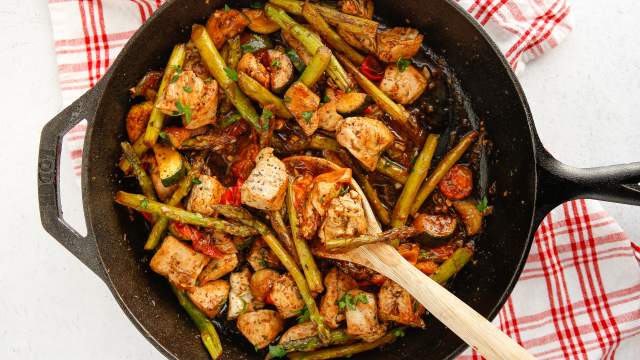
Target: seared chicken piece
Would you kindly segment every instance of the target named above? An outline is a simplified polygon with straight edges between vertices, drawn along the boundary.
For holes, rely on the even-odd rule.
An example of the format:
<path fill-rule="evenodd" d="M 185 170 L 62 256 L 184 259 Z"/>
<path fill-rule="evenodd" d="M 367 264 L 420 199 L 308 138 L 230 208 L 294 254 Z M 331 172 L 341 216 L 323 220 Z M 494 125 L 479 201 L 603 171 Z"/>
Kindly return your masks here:
<path fill-rule="evenodd" d="M 176 72 L 171 77 L 178 75 L 176 79 L 168 84 L 163 95 L 156 104 L 157 108 L 167 115 L 182 115 L 183 123 L 184 127 L 188 129 L 195 129 L 206 125 L 215 123 L 218 103 L 218 83 L 213 79 L 204 81 L 191 70 Z"/>
<path fill-rule="evenodd" d="M 335 101 L 330 101 L 324 104 L 318 109 L 317 113 L 319 122 L 318 125 L 321 128 L 328 131 L 335 131 L 339 124 L 343 119 L 342 115 L 337 113 Z"/>
<path fill-rule="evenodd" d="M 150 101 L 146 101 L 144 102 L 132 105 L 128 112 L 126 120 L 126 128 L 129 142 L 134 143 L 146 130 L 147 124 L 149 120 L 151 112 L 153 109 L 153 103 Z"/>
<path fill-rule="evenodd" d="M 228 320 L 232 320 L 244 313 L 255 310 L 253 298 L 250 288 L 250 281 L 251 273 L 247 267 L 238 272 L 232 273 L 229 278 L 230 286 L 229 300 L 227 318 Z"/>
<path fill-rule="evenodd" d="M 317 331 L 316 324 L 310 320 L 306 322 L 294 325 L 284 332 L 280 339 L 279 344 L 286 343 L 292 341 L 300 340 L 312 337 L 317 335 Z"/>
<path fill-rule="evenodd" d="M 284 163 L 273 155 L 273 148 L 265 148 L 261 150 L 256 159 L 256 165 L 241 188 L 241 199 L 243 204 L 262 210 L 278 210 L 282 207 L 287 186 L 287 172 Z"/>
<path fill-rule="evenodd" d="M 338 24 L 337 31 L 341 38 L 350 45 L 358 49 L 366 52 L 375 54 L 377 48 L 376 31 L 367 31 L 358 33 L 351 31 L 342 25 Z"/>
<path fill-rule="evenodd" d="M 377 163 L 381 154 L 386 148 L 392 144 L 394 138 L 392 133 L 382 121 L 365 117 L 349 117 L 339 124 L 336 133 L 336 139 L 338 143 L 348 149 L 352 155 L 358 159 L 367 170 L 374 171 Z"/>
<path fill-rule="evenodd" d="M 241 33 L 250 22 L 246 16 L 236 9 L 227 9 L 225 10 L 221 9 L 215 11 L 208 20 L 206 24 L 206 28 L 209 35 L 218 49 L 224 45 L 225 41 Z"/>
<path fill-rule="evenodd" d="M 160 176 L 159 171 L 155 157 L 149 157 L 150 167 L 150 177 L 152 181 L 156 193 L 161 201 L 165 201 L 171 196 L 178 186 L 177 183 L 171 186 L 167 187 L 162 183 Z"/>
<path fill-rule="evenodd" d="M 374 5 L 373 0 L 341 0 L 340 4 L 342 12 L 348 14 L 368 19 L 372 19 L 374 11 Z"/>
<path fill-rule="evenodd" d="M 214 259 L 212 258 L 211 260 L 204 269 L 198 278 L 199 284 L 205 284 L 212 281 L 219 279 L 224 276 L 231 272 L 237 267 L 238 263 L 238 259 L 237 254 L 231 253 L 225 255 L 220 258 Z"/>
<path fill-rule="evenodd" d="M 375 295 L 361 290 L 354 289 L 347 292 L 343 300 L 345 304 L 345 314 L 347 325 L 347 334 L 357 337 L 366 342 L 371 342 L 376 340 L 384 335 L 386 331 L 386 327 L 378 321 Z"/>
<path fill-rule="evenodd" d="M 397 323 L 414 327 L 425 328 L 425 323 L 421 317 L 426 310 L 412 298 L 410 294 L 397 284 L 391 280 L 387 279 L 380 289 L 378 296 L 378 308 L 380 320 L 385 321 L 393 321 Z"/>
<path fill-rule="evenodd" d="M 180 241 L 172 236 L 167 236 L 158 250 L 150 261 L 150 266 L 153 271 L 168 278 L 171 283 L 182 289 L 189 289 L 194 287 L 198 276 L 209 261 L 209 257 L 197 252 L 190 246 Z"/>
<path fill-rule="evenodd" d="M 345 319 L 344 313 L 340 309 L 338 305 L 338 300 L 342 298 L 347 291 L 357 287 L 357 283 L 351 277 L 333 267 L 325 277 L 324 282 L 326 291 L 322 299 L 319 310 L 324 319 L 325 324 L 334 330 L 339 327 L 341 322 Z"/>
<path fill-rule="evenodd" d="M 186 49 L 185 59 L 182 67 L 184 71 L 188 70 L 192 71 L 202 79 L 205 80 L 211 76 L 210 72 L 204 63 L 203 63 L 199 52 L 193 43 L 190 40 L 187 44 Z"/>
<path fill-rule="evenodd" d="M 366 233 L 367 229 L 367 223 L 364 211 L 362 205 L 362 200 L 355 190 L 350 190 L 347 194 L 333 199 L 330 204 L 327 214 L 318 234 L 319 238 L 322 240 L 334 239 L 346 237 L 352 237 Z"/>
<path fill-rule="evenodd" d="M 320 103 L 320 98 L 301 82 L 296 82 L 287 89 L 284 96 L 285 105 L 295 118 L 297 122 L 303 130 L 306 135 L 311 135 L 317 130 L 319 123 L 319 119 L 316 110 L 318 110 Z"/>
<path fill-rule="evenodd" d="M 385 70 L 384 77 L 381 81 L 380 85 L 380 89 L 388 95 L 392 99 L 401 104 L 411 104 L 420 97 L 427 87 L 427 80 L 421 72 L 412 65 L 410 65 L 404 70 L 400 70 L 396 64 L 389 64 Z"/>
<path fill-rule="evenodd" d="M 275 281 L 279 279 L 280 274 L 274 270 L 270 269 L 262 269 L 257 271 L 251 276 L 250 285 L 251 291 L 253 296 L 256 301 L 266 302 Z"/>
<path fill-rule="evenodd" d="M 262 34 L 269 34 L 280 30 L 280 26 L 268 17 L 263 9 L 253 9 L 243 8 L 241 10 L 246 17 L 251 21 L 248 26 L 251 31 Z"/>
<path fill-rule="evenodd" d="M 277 93 L 282 93 L 286 87 L 293 79 L 293 65 L 289 57 L 279 50 L 268 49 L 267 52 L 267 57 L 269 66 L 270 78 L 270 86 L 272 90 Z"/>
<path fill-rule="evenodd" d="M 395 27 L 390 29 L 382 31 L 377 34 L 377 55 L 380 60 L 390 63 L 395 63 L 401 58 L 408 59 L 412 58 L 419 50 L 422 44 L 423 39 L 423 35 L 419 33 L 415 28 Z"/>
<path fill-rule="evenodd" d="M 217 280 L 191 289 L 187 292 L 189 298 L 201 311 L 205 313 L 207 317 L 212 318 L 216 317 L 225 303 L 226 303 L 229 292 L 229 283 L 224 280 Z"/>
<path fill-rule="evenodd" d="M 283 329 L 283 321 L 279 314 L 273 310 L 257 310 L 259 311 L 245 313 L 239 316 L 236 324 L 238 329 L 251 343 L 256 349 L 262 349 L 271 343 Z"/>
<path fill-rule="evenodd" d="M 308 52 L 303 44 L 287 31 L 282 30 L 281 35 L 285 42 L 292 48 L 305 64 L 309 65 L 308 64 L 312 57 L 312 55 Z"/>
<path fill-rule="evenodd" d="M 293 180 L 293 186 L 295 199 L 294 203 L 298 214 L 298 227 L 300 236 L 305 239 L 310 239 L 314 236 L 319 225 L 320 219 L 313 211 L 309 212 L 306 203 L 313 184 L 313 176 L 306 174 Z"/>
<path fill-rule="evenodd" d="M 187 204 L 187 210 L 199 213 L 205 216 L 211 216 L 214 212 L 213 206 L 219 204 L 222 196 L 227 189 L 214 176 L 200 175 L 198 178 L 200 183 L 193 186 Z"/>
<path fill-rule="evenodd" d="M 254 241 L 247 257 L 247 260 L 255 272 L 256 271 L 267 268 L 277 268 L 281 267 L 280 261 L 270 248 L 268 246 L 262 238 Z"/>
<path fill-rule="evenodd" d="M 266 88 L 269 88 L 270 79 L 270 75 L 269 71 L 260 61 L 253 53 L 245 53 L 240 60 L 238 64 L 237 71 L 245 73 L 258 82 Z"/>
<path fill-rule="evenodd" d="M 296 285 L 291 276 L 287 274 L 282 274 L 273 284 L 269 297 L 281 316 L 285 319 L 299 315 L 301 310 L 304 308 L 305 304 Z"/>

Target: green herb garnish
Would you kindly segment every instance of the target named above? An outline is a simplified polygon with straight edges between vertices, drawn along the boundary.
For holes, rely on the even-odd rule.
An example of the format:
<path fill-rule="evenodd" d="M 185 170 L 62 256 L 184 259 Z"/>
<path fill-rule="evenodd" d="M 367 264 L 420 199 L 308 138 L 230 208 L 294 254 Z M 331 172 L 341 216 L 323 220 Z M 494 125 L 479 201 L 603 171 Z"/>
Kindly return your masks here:
<path fill-rule="evenodd" d="M 179 78 L 180 75 L 183 71 L 180 65 L 173 65 L 172 67 L 174 71 L 174 72 L 170 80 L 170 83 L 172 83 L 176 82 Z"/>
<path fill-rule="evenodd" d="M 301 113 L 302 118 L 304 119 L 307 124 L 309 124 L 313 115 L 313 112 L 309 111 L 306 111 Z"/>
<path fill-rule="evenodd" d="M 291 101 L 291 97 L 288 96 L 284 96 L 283 101 L 286 103 L 290 103 Z"/>
<path fill-rule="evenodd" d="M 251 7 L 249 8 L 258 9 L 263 8 L 264 5 L 260 2 L 251 2 L 249 6 Z"/>
<path fill-rule="evenodd" d="M 400 57 L 397 61 L 396 64 L 400 72 L 404 72 L 408 67 L 411 63 L 411 60 Z"/>
<path fill-rule="evenodd" d="M 268 109 L 264 108 L 262 113 L 260 117 L 262 128 L 263 131 L 267 131 L 269 127 L 270 121 L 273 117 L 273 113 Z"/>
<path fill-rule="evenodd" d="M 327 103 L 331 101 L 331 100 L 329 96 L 325 94 L 322 98 L 322 103 Z"/>
<path fill-rule="evenodd" d="M 231 125 L 241 119 L 243 119 L 241 115 L 235 112 L 226 115 L 221 121 L 219 125 L 223 129 Z"/>
<path fill-rule="evenodd" d="M 392 334 L 396 337 L 404 337 L 405 335 L 405 333 L 403 329 L 401 328 L 397 328 L 392 330 Z"/>
<path fill-rule="evenodd" d="M 281 358 L 286 356 L 287 352 L 282 345 L 269 345 L 269 356 L 272 358 Z"/>
<path fill-rule="evenodd" d="M 168 138 L 168 136 L 165 131 L 160 131 L 159 134 L 160 139 L 165 140 L 169 139 Z"/>
<path fill-rule="evenodd" d="M 186 93 L 191 93 L 193 90 L 191 86 L 184 86 L 183 89 Z"/>
<path fill-rule="evenodd" d="M 349 191 L 349 186 L 343 186 L 340 190 L 339 195 L 342 196 L 346 195 Z"/>
<path fill-rule="evenodd" d="M 310 320 L 310 313 L 306 306 L 306 305 L 299 311 L 299 315 L 297 317 L 297 321 L 299 324 L 302 323 L 306 322 Z"/>
<path fill-rule="evenodd" d="M 272 59 L 271 66 L 276 68 L 280 68 L 281 64 L 279 60 L 278 59 L 274 59 L 273 61 Z"/>
<path fill-rule="evenodd" d="M 146 209 L 148 207 L 149 203 L 148 199 L 147 198 L 143 198 L 145 199 L 141 200 L 140 205 L 141 207 Z"/>
<path fill-rule="evenodd" d="M 355 297 L 348 293 L 347 293 L 339 299 L 337 303 L 340 310 L 348 309 L 351 310 L 355 310 L 357 303 L 368 304 L 368 298 L 365 293 L 361 293 L 355 296 Z"/>
<path fill-rule="evenodd" d="M 238 75 L 236 71 L 235 70 L 228 67 L 225 67 L 224 70 L 227 76 L 233 81 L 238 81 Z"/>
<path fill-rule="evenodd" d="M 191 116 L 192 114 L 191 109 L 188 105 L 184 104 L 182 104 L 180 100 L 176 101 L 176 106 L 179 115 L 183 115 L 184 117 L 185 123 L 188 125 L 191 121 Z"/>
<path fill-rule="evenodd" d="M 477 209 L 482 213 L 483 213 L 487 210 L 488 206 L 488 200 L 486 196 L 484 196 L 476 206 Z"/>
<path fill-rule="evenodd" d="M 194 185 L 198 185 L 202 184 L 201 180 L 198 178 L 194 178 L 193 177 L 192 182 Z"/>
<path fill-rule="evenodd" d="M 224 6 L 224 11 L 227 12 L 231 9 L 226 3 Z"/>

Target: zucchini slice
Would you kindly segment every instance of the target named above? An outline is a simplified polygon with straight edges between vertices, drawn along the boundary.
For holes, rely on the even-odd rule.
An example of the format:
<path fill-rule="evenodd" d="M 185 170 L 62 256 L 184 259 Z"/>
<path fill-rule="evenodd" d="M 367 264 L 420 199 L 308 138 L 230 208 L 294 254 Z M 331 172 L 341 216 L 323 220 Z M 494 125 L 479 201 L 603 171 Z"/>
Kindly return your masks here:
<path fill-rule="evenodd" d="M 365 109 L 372 101 L 371 97 L 368 94 L 352 92 L 353 93 L 346 93 L 338 97 L 336 104 L 336 108 L 337 112 L 345 116 L 349 116 L 356 115 L 363 112 Z"/>
<path fill-rule="evenodd" d="M 456 216 L 446 215 L 439 215 L 419 214 L 413 222 L 413 226 L 418 230 L 425 233 L 429 238 L 436 239 L 445 239 L 451 236 L 456 230 L 458 222 Z"/>
<path fill-rule="evenodd" d="M 241 44 L 240 46 L 244 54 L 245 53 L 253 53 L 264 49 L 268 49 L 273 48 L 273 43 L 267 36 L 259 34 L 251 33 L 245 33 L 240 36 Z"/>
<path fill-rule="evenodd" d="M 160 179 L 163 185 L 167 187 L 177 183 L 186 173 L 186 168 L 183 162 L 183 159 L 179 152 L 172 147 L 157 143 L 153 148 L 157 164 Z"/>
<path fill-rule="evenodd" d="M 294 78 L 293 65 L 289 57 L 280 51 L 276 50 L 267 50 L 269 64 L 270 78 L 270 85 L 273 92 L 278 93 L 283 93 Z"/>
<path fill-rule="evenodd" d="M 261 34 L 270 34 L 280 29 L 279 25 L 267 17 L 263 9 L 253 9 L 243 8 L 242 12 L 250 21 L 248 28 L 252 31 Z"/>

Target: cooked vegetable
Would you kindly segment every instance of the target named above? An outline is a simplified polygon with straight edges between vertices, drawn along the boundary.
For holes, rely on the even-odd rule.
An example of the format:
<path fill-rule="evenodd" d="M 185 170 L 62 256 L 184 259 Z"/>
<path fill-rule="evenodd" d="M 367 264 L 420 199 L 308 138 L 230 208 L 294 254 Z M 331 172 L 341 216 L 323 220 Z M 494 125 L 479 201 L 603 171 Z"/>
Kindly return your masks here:
<path fill-rule="evenodd" d="M 473 175 L 471 169 L 464 165 L 456 164 L 449 170 L 444 178 L 439 182 L 438 187 L 440 191 L 444 195 L 449 199 L 454 200 L 460 200 L 469 196 L 473 189 Z"/>
<path fill-rule="evenodd" d="M 218 359 L 222 354 L 223 349 L 219 338 L 214 326 L 203 313 L 198 310 L 188 298 L 186 294 L 182 291 L 171 285 L 172 290 L 176 295 L 180 304 L 198 328 L 200 332 L 200 338 L 212 359 Z"/>
<path fill-rule="evenodd" d="M 248 75 L 243 72 L 238 72 L 238 83 L 243 92 L 248 96 L 259 103 L 263 106 L 272 105 L 278 116 L 283 118 L 288 119 L 293 117 L 282 100 L 273 94 L 265 87 Z"/>
<path fill-rule="evenodd" d="M 297 23 L 282 10 L 271 5 L 267 4 L 265 7 L 265 11 L 268 16 L 280 26 L 283 30 L 288 32 L 301 42 L 309 53 L 314 53 L 323 45 L 321 40 L 316 34 L 311 32 L 306 28 Z M 350 87 L 349 79 L 345 71 L 335 57 L 332 55 L 327 71 L 329 75 L 340 89 L 347 91 Z"/>
<path fill-rule="evenodd" d="M 232 69 L 237 69 L 238 64 L 242 56 L 242 53 L 240 37 L 241 36 L 237 35 L 228 40 L 227 43 L 229 46 L 229 51 L 228 55 L 226 59 L 227 66 Z"/>
<path fill-rule="evenodd" d="M 348 44 L 333 30 L 310 2 L 305 2 L 302 10 L 304 18 L 308 21 L 311 26 L 328 44 L 331 47 L 337 51 L 342 53 L 352 61 L 357 64 L 361 64 L 364 60 L 364 56 L 360 54 Z"/>
<path fill-rule="evenodd" d="M 394 227 L 399 227 L 404 225 L 409 215 L 410 209 L 419 189 L 420 185 L 426 177 L 434 154 L 438 143 L 439 136 L 431 133 L 426 140 L 422 150 L 416 158 L 414 164 L 408 177 L 402 192 L 395 205 L 391 225 Z"/>
<path fill-rule="evenodd" d="M 154 108 L 153 102 L 149 101 L 146 101 L 141 103 L 135 104 L 131 107 L 127 115 L 126 122 L 126 127 L 128 138 L 130 142 L 134 142 L 139 139 L 142 134 L 144 134 L 150 115 Z"/>
<path fill-rule="evenodd" d="M 364 18 L 371 19 L 373 15 L 374 11 L 374 5 L 373 0 L 341 0 L 341 11 L 344 13 Z"/>
<path fill-rule="evenodd" d="M 290 352 L 300 351 L 305 352 L 312 351 L 325 346 L 320 341 L 315 330 L 315 325 L 310 322 L 294 325 L 284 333 L 278 345 L 269 347 L 269 354 L 268 358 L 272 358 L 281 357 Z M 340 345 L 353 340 L 351 336 L 347 335 L 344 330 L 332 330 L 330 333 L 330 338 L 327 345 Z"/>
<path fill-rule="evenodd" d="M 463 247 L 454 251 L 451 257 L 441 264 L 436 272 L 430 276 L 433 280 L 440 284 L 444 284 L 463 268 L 467 264 L 471 258 L 473 254 L 473 250 L 467 247 Z"/>
<path fill-rule="evenodd" d="M 372 101 L 371 97 L 367 94 L 363 93 L 352 92 L 341 95 L 336 102 L 336 108 L 337 112 L 345 116 L 351 116 L 356 115 L 362 113 L 365 109 Z"/>
<path fill-rule="evenodd" d="M 157 200 L 156 194 L 151 180 L 142 166 L 138 157 L 135 153 L 131 145 L 127 142 L 121 142 L 121 147 L 123 151 L 125 157 L 131 165 L 134 173 L 137 178 L 143 194 L 150 199 Z"/>
<path fill-rule="evenodd" d="M 195 136 L 185 140 L 180 144 L 179 149 L 182 150 L 206 150 L 215 151 L 219 150 L 228 145 L 235 142 L 235 138 L 231 136 L 224 134 L 208 134 Z"/>
<path fill-rule="evenodd" d="M 195 24 L 192 29 L 191 39 L 196 46 L 201 56 L 203 61 L 213 76 L 218 82 L 224 91 L 227 98 L 229 98 L 243 118 L 253 125 L 257 129 L 260 131 L 259 117 L 249 100 L 240 90 L 237 84 L 229 75 L 233 70 L 229 71 L 210 37 L 204 27 Z"/>
<path fill-rule="evenodd" d="M 353 76 L 356 81 L 365 92 L 369 94 L 378 105 L 382 109 L 389 114 L 391 118 L 403 125 L 407 125 L 409 122 L 410 114 L 400 105 L 395 103 L 389 97 L 364 75 L 358 69 L 348 58 L 340 54 L 336 54 L 336 56 L 345 67 Z"/>
<path fill-rule="evenodd" d="M 447 238 L 453 234 L 457 226 L 457 220 L 454 216 L 448 215 L 438 215 L 418 214 L 413 221 L 413 225 L 418 231 L 426 233 L 430 238 L 440 239 Z"/>
<path fill-rule="evenodd" d="M 300 263 L 304 273 L 305 277 L 310 289 L 314 293 L 321 293 L 324 289 L 322 283 L 322 276 L 316 264 L 312 254 L 305 240 L 300 237 L 298 226 L 298 214 L 294 202 L 295 196 L 292 183 L 290 182 L 288 186 L 287 195 L 287 210 L 289 217 L 289 224 L 291 228 L 293 240 Z"/>
<path fill-rule="evenodd" d="M 245 237 L 251 236 L 256 234 L 256 230 L 246 226 L 230 223 L 226 221 L 215 218 L 205 217 L 197 213 L 190 212 L 173 206 L 163 204 L 159 202 L 149 199 L 142 195 L 132 194 L 120 191 L 116 194 L 115 201 L 120 204 L 129 207 L 138 211 L 157 215 L 158 216 L 165 216 L 171 219 L 189 224 L 210 228 L 233 235 Z"/>
<path fill-rule="evenodd" d="M 346 251 L 360 246 L 378 242 L 399 242 L 410 237 L 418 234 L 418 230 L 413 227 L 401 227 L 388 230 L 378 234 L 368 235 L 361 235 L 357 237 L 333 239 L 327 239 L 323 240 L 323 245 L 328 249 L 334 251 Z"/>
<path fill-rule="evenodd" d="M 297 50 L 289 49 L 286 52 L 287 57 L 289 58 L 294 66 L 299 72 L 303 72 L 306 67 L 305 63 L 301 58 L 296 51 Z"/>
<path fill-rule="evenodd" d="M 271 40 L 267 37 L 263 35 L 255 34 L 245 34 L 241 39 L 241 49 L 245 54 L 250 53 L 254 53 L 258 52 L 262 50 L 269 49 L 273 48 L 273 44 Z"/>
<path fill-rule="evenodd" d="M 186 173 L 186 169 L 181 154 L 176 150 L 171 147 L 159 144 L 155 144 L 153 148 L 159 172 L 160 178 L 164 186 L 170 186 L 178 182 Z"/>
<path fill-rule="evenodd" d="M 397 182 L 404 185 L 407 181 L 409 175 L 407 170 L 399 164 L 396 163 L 384 156 L 381 156 L 376 165 L 376 170 L 381 173 L 391 178 Z"/>
<path fill-rule="evenodd" d="M 341 12 L 335 8 L 319 5 L 313 5 L 316 9 L 328 23 L 334 26 L 338 26 L 340 24 L 348 25 L 350 29 L 354 29 L 358 31 L 375 33 L 379 24 L 375 21 L 355 16 Z M 281 8 L 294 15 L 302 16 L 304 2 L 297 0 L 270 0 L 269 2 Z"/>
<path fill-rule="evenodd" d="M 410 59 L 419 51 L 422 44 L 423 36 L 416 29 L 403 27 L 397 27 L 382 31 L 377 34 L 377 55 L 379 59 L 388 63 L 394 63 L 401 59 Z"/>
<path fill-rule="evenodd" d="M 269 19 L 265 14 L 263 9 L 248 9 L 244 8 L 246 9 L 242 9 L 242 13 L 248 18 L 250 22 L 248 26 L 251 31 L 262 34 L 269 34 L 279 30 L 280 28 L 278 24 Z"/>
<path fill-rule="evenodd" d="M 250 22 L 249 18 L 239 11 L 235 9 L 221 9 L 213 12 L 206 24 L 206 29 L 216 48 L 221 48 L 226 41 L 241 33 Z"/>
<path fill-rule="evenodd" d="M 458 144 L 447 153 L 433 171 L 421 188 L 411 208 L 411 213 L 414 214 L 418 211 L 424 202 L 435 188 L 448 172 L 462 156 L 469 147 L 476 139 L 478 136 L 478 131 L 473 131 L 463 137 Z"/>
<path fill-rule="evenodd" d="M 269 217 L 271 225 L 278 238 L 289 253 L 296 261 L 299 265 L 299 260 L 295 245 L 290 235 L 289 229 L 287 227 L 284 221 L 282 213 L 279 211 L 269 211 Z"/>
<path fill-rule="evenodd" d="M 156 95 L 158 89 L 163 75 L 163 71 L 148 71 L 135 86 L 129 90 L 132 98 L 144 96 L 146 100 L 151 102 L 155 99 Z"/>
<path fill-rule="evenodd" d="M 475 203 L 467 200 L 460 201 L 456 201 L 453 203 L 453 207 L 460 216 L 465 226 L 467 236 L 472 236 L 477 234 L 481 230 L 482 226 L 482 214 L 477 208 Z"/>
<path fill-rule="evenodd" d="M 360 342 L 355 344 L 347 345 L 331 348 L 323 349 L 311 352 L 296 352 L 287 354 L 290 360 L 320 360 L 347 357 L 374 349 L 392 342 L 402 335 L 396 331 L 392 331 L 372 342 Z"/>
<path fill-rule="evenodd" d="M 330 63 L 331 58 L 332 54 L 330 49 L 324 46 L 320 46 L 317 50 L 313 57 L 301 75 L 298 81 L 302 82 L 305 85 L 310 88 L 314 86 L 317 81 L 319 80 Z"/>

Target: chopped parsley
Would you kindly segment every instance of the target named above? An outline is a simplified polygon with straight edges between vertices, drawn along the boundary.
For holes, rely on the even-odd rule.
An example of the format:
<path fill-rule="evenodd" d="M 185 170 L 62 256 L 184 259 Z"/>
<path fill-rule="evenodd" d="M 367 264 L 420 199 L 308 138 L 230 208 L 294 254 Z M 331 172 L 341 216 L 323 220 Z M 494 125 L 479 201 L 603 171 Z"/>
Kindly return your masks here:
<path fill-rule="evenodd" d="M 174 70 L 174 72 L 170 80 L 170 83 L 172 83 L 176 82 L 179 78 L 180 74 L 183 72 L 181 66 L 177 65 L 173 65 L 172 67 Z"/>
<path fill-rule="evenodd" d="M 191 86 L 184 86 L 183 89 L 186 93 L 191 93 L 193 90 Z"/>
<path fill-rule="evenodd" d="M 260 2 L 251 2 L 249 6 L 251 7 L 249 8 L 258 9 L 263 8 L 264 5 Z"/>
<path fill-rule="evenodd" d="M 306 322 L 310 320 L 310 313 L 306 305 L 299 311 L 299 315 L 297 317 L 297 321 L 299 324 L 302 323 Z"/>
<path fill-rule="evenodd" d="M 329 96 L 325 94 L 322 98 L 322 100 L 320 100 L 324 103 L 327 103 L 331 101 L 331 100 Z"/>
<path fill-rule="evenodd" d="M 298 55 L 293 49 L 288 49 L 284 52 L 289 58 L 293 64 L 296 69 L 300 72 L 302 72 L 305 70 L 306 66 L 305 64 Z"/>
<path fill-rule="evenodd" d="M 198 178 L 193 178 L 192 181 L 193 184 L 198 185 L 202 184 L 201 180 Z"/>
<path fill-rule="evenodd" d="M 242 119 L 242 116 L 236 112 L 232 112 L 224 117 L 219 124 L 221 128 L 225 128 L 231 125 L 241 119 Z"/>
<path fill-rule="evenodd" d="M 237 72 L 233 69 L 228 67 L 225 67 L 224 70 L 226 74 L 230 79 L 234 81 L 238 81 L 238 76 Z"/>
<path fill-rule="evenodd" d="M 340 310 L 348 309 L 351 310 L 355 310 L 357 304 L 360 303 L 364 304 L 368 304 L 368 298 L 365 293 L 361 293 L 355 296 L 355 297 L 348 293 L 347 293 L 339 299 L 337 303 Z"/>
<path fill-rule="evenodd" d="M 340 190 L 340 191 L 339 195 L 342 196 L 346 195 L 349 191 L 349 186 L 345 186 L 347 185 L 343 186 Z"/>
<path fill-rule="evenodd" d="M 397 328 L 392 330 L 392 334 L 396 337 L 403 337 L 405 336 L 405 332 L 404 331 L 402 328 Z"/>
<path fill-rule="evenodd" d="M 302 118 L 304 119 L 307 124 L 309 124 L 313 115 L 313 112 L 309 111 L 306 111 L 301 113 Z"/>
<path fill-rule="evenodd" d="M 159 137 L 163 140 L 167 140 L 168 136 L 166 132 L 162 131 L 159 132 Z"/>
<path fill-rule="evenodd" d="M 188 124 L 191 122 L 191 114 L 192 116 L 191 108 L 187 105 L 178 100 L 177 102 L 176 100 L 176 107 L 178 111 L 178 115 L 183 115 L 185 123 Z"/>
<path fill-rule="evenodd" d="M 145 199 L 141 200 L 140 205 L 142 208 L 147 209 L 149 204 L 149 200 L 147 198 L 143 198 Z"/>
<path fill-rule="evenodd" d="M 281 64 L 279 60 L 278 59 L 274 59 L 273 61 L 272 59 L 271 66 L 276 68 L 280 68 Z"/>
<path fill-rule="evenodd" d="M 269 129 L 270 121 L 273 117 L 273 113 L 268 109 L 264 108 L 260 118 L 263 131 L 267 131 Z"/>
<path fill-rule="evenodd" d="M 291 101 L 291 97 L 288 96 L 284 96 L 283 101 L 286 103 L 290 103 Z"/>
<path fill-rule="evenodd" d="M 269 345 L 269 356 L 272 358 L 281 358 L 286 356 L 287 352 L 282 345 Z"/>
<path fill-rule="evenodd" d="M 224 6 L 224 11 L 227 12 L 231 9 L 226 3 Z"/>
<path fill-rule="evenodd" d="M 396 64 L 400 72 L 404 72 L 408 67 L 411 63 L 411 60 L 410 60 L 402 57 L 397 60 Z"/>
<path fill-rule="evenodd" d="M 483 213 L 487 210 L 488 206 L 488 200 L 486 196 L 484 196 L 480 202 L 479 201 L 476 207 L 481 213 Z"/>

